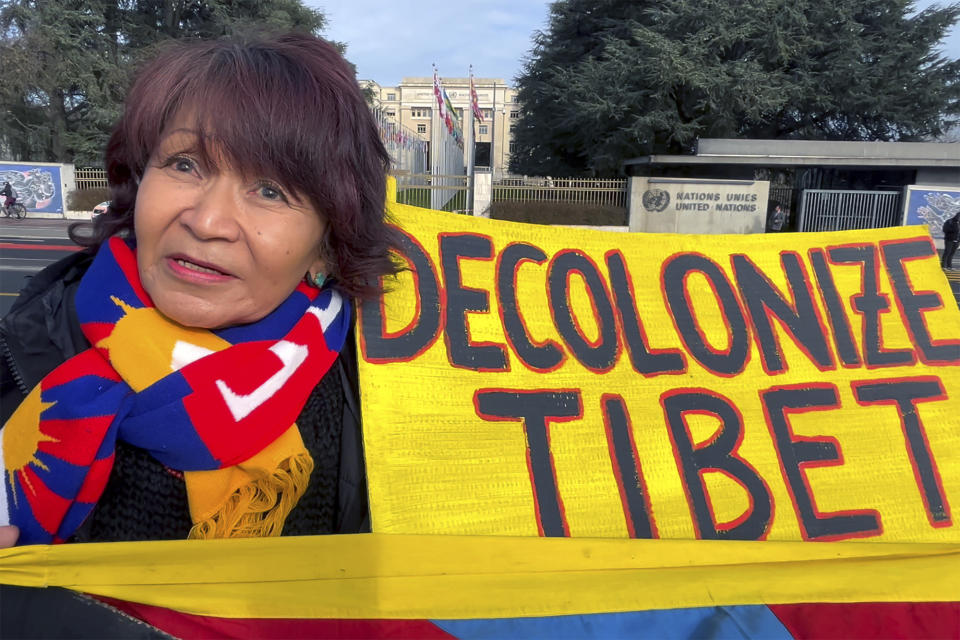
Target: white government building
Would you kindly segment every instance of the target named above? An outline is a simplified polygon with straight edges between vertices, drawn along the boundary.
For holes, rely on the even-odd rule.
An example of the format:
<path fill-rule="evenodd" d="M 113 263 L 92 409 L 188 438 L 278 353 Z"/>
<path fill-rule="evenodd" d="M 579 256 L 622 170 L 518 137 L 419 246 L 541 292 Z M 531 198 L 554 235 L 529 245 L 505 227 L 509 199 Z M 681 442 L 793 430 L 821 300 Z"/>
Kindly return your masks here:
<path fill-rule="evenodd" d="M 513 144 L 513 127 L 520 115 L 520 108 L 516 101 L 516 90 L 509 86 L 503 79 L 474 77 L 474 83 L 478 97 L 478 104 L 484 116 L 484 122 L 475 122 L 474 130 L 477 147 L 475 163 L 477 167 L 490 167 L 496 177 L 507 173 Z M 382 86 L 371 80 L 359 80 L 360 85 L 373 91 L 375 106 L 379 107 L 386 121 L 395 123 L 415 133 L 422 139 L 429 142 L 436 133 L 430 130 L 438 124 L 432 115 L 437 106 L 432 77 L 405 77 L 398 86 Z M 466 127 L 465 112 L 470 106 L 469 78 L 441 78 L 442 84 L 454 106 L 460 114 L 462 123 Z"/>

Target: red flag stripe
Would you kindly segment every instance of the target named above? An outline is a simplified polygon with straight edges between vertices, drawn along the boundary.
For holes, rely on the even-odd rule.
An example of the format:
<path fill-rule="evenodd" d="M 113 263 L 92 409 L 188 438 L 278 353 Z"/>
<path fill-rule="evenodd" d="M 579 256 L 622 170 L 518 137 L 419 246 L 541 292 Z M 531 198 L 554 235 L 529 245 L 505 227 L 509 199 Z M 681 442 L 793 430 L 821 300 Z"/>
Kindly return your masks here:
<path fill-rule="evenodd" d="M 784 605 L 773 605 L 769 607 L 796 640 L 844 640 L 854 638 L 861 640 L 908 640 L 960 638 L 960 602 L 907 603 L 895 602 L 891 603 L 819 603 Z"/>
<path fill-rule="evenodd" d="M 361 620 L 341 619 L 267 619 L 245 618 L 232 619 L 186 614 L 168 609 L 102 597 L 98 597 L 102 601 L 159 629 L 178 638 L 285 638 L 289 639 L 312 638 L 335 638 L 347 640 L 378 638 L 437 640 L 449 640 L 455 638 L 427 620 L 365 619 Z"/>

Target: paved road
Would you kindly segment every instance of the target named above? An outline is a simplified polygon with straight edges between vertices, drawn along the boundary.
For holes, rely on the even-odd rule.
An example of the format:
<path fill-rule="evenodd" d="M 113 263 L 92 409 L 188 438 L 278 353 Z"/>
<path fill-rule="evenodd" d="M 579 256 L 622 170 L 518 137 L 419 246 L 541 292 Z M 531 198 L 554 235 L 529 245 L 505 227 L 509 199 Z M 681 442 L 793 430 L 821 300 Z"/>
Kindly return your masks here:
<path fill-rule="evenodd" d="M 0 316 L 4 315 L 13 303 L 18 291 L 26 282 L 28 278 L 48 264 L 77 249 L 68 239 L 67 230 L 72 221 L 35 219 L 13 220 L 0 216 Z M 946 273 L 958 306 L 960 304 L 960 255 L 953 261 L 959 270 Z"/>
<path fill-rule="evenodd" d="M 951 287 L 951 289 L 958 304 L 960 307 L 960 258 L 954 257 L 954 266 L 958 268 L 953 271 L 947 271 L 946 274 Z"/>
<path fill-rule="evenodd" d="M 40 219 L 31 219 L 15 220 L 0 216 L 0 316 L 4 315 L 12 305 L 19 290 L 25 285 L 29 278 L 47 265 L 77 249 L 68 238 L 67 229 L 72 221 Z"/>

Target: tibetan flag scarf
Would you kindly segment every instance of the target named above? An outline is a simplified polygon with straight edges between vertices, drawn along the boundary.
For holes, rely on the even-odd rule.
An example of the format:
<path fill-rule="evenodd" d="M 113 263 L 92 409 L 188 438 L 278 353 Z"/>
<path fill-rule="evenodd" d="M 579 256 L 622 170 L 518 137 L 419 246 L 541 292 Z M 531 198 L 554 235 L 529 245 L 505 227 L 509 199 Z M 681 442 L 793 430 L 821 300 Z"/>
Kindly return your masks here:
<path fill-rule="evenodd" d="M 19 544 L 56 543 L 68 539 L 93 509 L 110 476 L 117 439 L 143 449 L 167 467 L 183 471 L 192 521 L 191 538 L 280 535 L 285 518 L 307 487 L 313 464 L 294 422 L 312 390 L 333 364 L 346 338 L 350 320 L 349 303 L 331 288 L 319 290 L 302 283 L 278 308 L 256 323 L 213 331 L 181 327 L 158 312 L 139 282 L 135 250 L 129 242 L 115 237 L 102 247 L 78 287 L 75 305 L 82 330 L 92 346 L 58 366 L 35 387 L 4 426 L 0 451 L 5 489 L 0 495 L 0 524 L 15 524 L 21 529 Z"/>

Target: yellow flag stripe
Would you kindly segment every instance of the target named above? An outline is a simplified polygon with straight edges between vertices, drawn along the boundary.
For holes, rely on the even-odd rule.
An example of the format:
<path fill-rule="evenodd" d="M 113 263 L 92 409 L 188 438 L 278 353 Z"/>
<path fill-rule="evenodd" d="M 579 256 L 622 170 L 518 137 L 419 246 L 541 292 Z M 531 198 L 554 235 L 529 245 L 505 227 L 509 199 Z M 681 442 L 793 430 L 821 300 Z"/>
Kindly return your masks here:
<path fill-rule="evenodd" d="M 225 617 L 304 618 L 411 618 L 458 619 L 562 615 L 719 605 L 831 602 L 960 601 L 960 544 L 832 543 L 592 539 L 370 534 L 342 536 L 120 543 L 20 547 L 0 551 L 0 582 L 26 586 L 56 586 L 204 615 Z"/>

